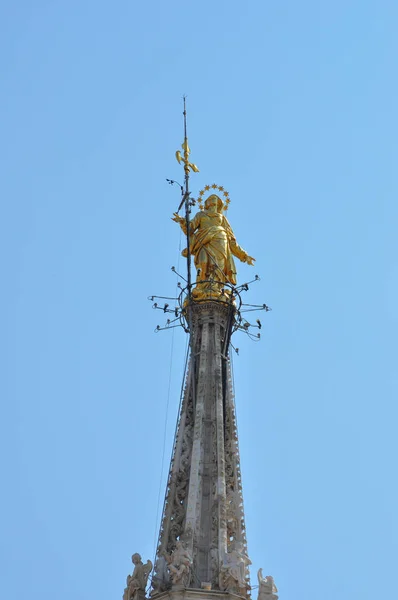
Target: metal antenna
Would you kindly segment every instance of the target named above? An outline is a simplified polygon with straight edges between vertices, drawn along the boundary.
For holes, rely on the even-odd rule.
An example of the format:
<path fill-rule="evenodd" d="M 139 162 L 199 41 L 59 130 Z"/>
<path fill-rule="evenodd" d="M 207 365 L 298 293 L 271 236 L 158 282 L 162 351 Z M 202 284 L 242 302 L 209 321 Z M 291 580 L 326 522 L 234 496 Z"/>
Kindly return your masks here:
<path fill-rule="evenodd" d="M 184 108 L 183 112 L 184 120 L 184 142 L 182 146 L 184 153 L 184 155 L 185 190 L 183 200 L 185 203 L 185 213 L 187 245 L 187 272 L 188 294 L 188 298 L 189 306 L 191 303 L 191 262 L 190 239 L 190 234 L 189 199 L 190 195 L 189 188 L 189 177 L 190 165 L 188 161 L 190 150 L 188 145 L 187 132 L 186 96 L 184 94 L 183 99 L 183 104 Z M 189 321 L 191 321 L 191 314 L 189 314 Z M 189 322 L 189 326 L 191 326 L 191 322 Z M 189 313 L 191 312 L 189 307 Z"/>
<path fill-rule="evenodd" d="M 192 368 L 191 373 L 193 403 L 194 411 L 196 406 L 196 362 L 193 341 L 194 341 L 193 330 L 192 305 L 192 292 L 191 269 L 190 229 L 190 203 L 189 180 L 189 172 L 191 168 L 194 172 L 198 172 L 197 166 L 189 162 L 190 149 L 188 144 L 187 131 L 187 122 L 186 97 L 184 94 L 183 98 L 184 136 L 184 140 L 182 147 L 184 154 L 183 160 L 184 164 L 185 182 L 185 190 L 182 202 L 185 202 L 185 218 L 187 246 L 187 290 L 188 294 L 187 317 L 189 332 L 189 342 Z"/>

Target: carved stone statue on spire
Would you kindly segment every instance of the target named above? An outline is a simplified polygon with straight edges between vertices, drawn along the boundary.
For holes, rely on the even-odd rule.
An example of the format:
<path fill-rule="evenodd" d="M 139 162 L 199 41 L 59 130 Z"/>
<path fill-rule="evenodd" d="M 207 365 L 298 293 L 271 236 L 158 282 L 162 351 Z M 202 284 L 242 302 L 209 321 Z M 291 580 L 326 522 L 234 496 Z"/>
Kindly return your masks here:
<path fill-rule="evenodd" d="M 253 265 L 255 259 L 247 254 L 237 243 L 234 233 L 228 221 L 223 213 L 225 206 L 220 197 L 212 193 L 205 201 L 203 209 L 194 216 L 189 225 L 189 240 L 190 252 L 194 258 L 194 262 L 197 272 L 196 286 L 192 294 L 194 300 L 219 299 L 227 293 L 224 287 L 225 283 L 236 285 L 236 269 L 233 257 L 237 257 L 241 261 Z M 175 212 L 172 220 L 178 223 L 186 235 L 187 227 L 185 218 L 181 217 Z M 187 248 L 182 254 L 187 257 Z"/>
<path fill-rule="evenodd" d="M 188 587 L 190 582 L 192 565 L 192 558 L 188 550 L 184 546 L 181 540 L 178 540 L 175 548 L 171 555 L 169 566 L 170 575 L 173 585 L 177 585 L 183 587 Z"/>
<path fill-rule="evenodd" d="M 155 564 L 154 574 L 153 574 L 151 583 L 153 590 L 152 588 L 151 596 L 164 591 L 170 587 L 170 576 L 168 568 L 168 564 L 171 558 L 167 554 L 165 551 L 161 551 L 159 554 Z"/>
<path fill-rule="evenodd" d="M 136 553 L 132 555 L 132 562 L 134 565 L 134 570 L 132 575 L 128 575 L 126 583 L 127 586 L 124 591 L 123 600 L 133 600 L 133 599 L 139 591 L 144 598 L 145 595 L 145 591 L 149 575 L 153 567 L 152 563 L 149 559 L 144 566 L 140 554 Z"/>
<path fill-rule="evenodd" d="M 273 577 L 269 575 L 264 578 L 262 574 L 262 569 L 259 569 L 257 576 L 258 576 L 259 587 L 258 594 L 258 600 L 278 600 L 278 595 L 274 592 L 278 591 L 273 579 Z"/>
<path fill-rule="evenodd" d="M 250 586 L 246 579 L 246 567 L 252 563 L 243 550 L 241 545 L 237 544 L 236 548 L 226 554 L 220 570 L 220 589 L 224 590 L 244 596 L 247 596 Z"/>

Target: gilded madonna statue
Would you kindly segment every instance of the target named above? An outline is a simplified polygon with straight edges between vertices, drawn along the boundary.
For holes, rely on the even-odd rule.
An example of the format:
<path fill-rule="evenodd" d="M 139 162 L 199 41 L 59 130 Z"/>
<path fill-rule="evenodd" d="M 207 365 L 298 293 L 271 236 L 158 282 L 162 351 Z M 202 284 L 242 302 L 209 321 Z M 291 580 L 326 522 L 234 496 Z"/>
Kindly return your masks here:
<path fill-rule="evenodd" d="M 211 194 L 204 203 L 204 209 L 197 213 L 190 222 L 189 241 L 190 251 L 193 256 L 197 273 L 196 282 L 192 295 L 195 300 L 218 299 L 228 294 L 228 290 L 223 287 L 225 283 L 236 285 L 236 269 L 233 256 L 252 266 L 255 259 L 247 254 L 238 244 L 232 229 L 227 219 L 223 213 L 224 207 L 223 201 L 215 194 Z M 185 234 L 187 234 L 186 219 L 174 213 L 173 220 L 178 223 Z M 187 248 L 181 253 L 187 257 Z"/>

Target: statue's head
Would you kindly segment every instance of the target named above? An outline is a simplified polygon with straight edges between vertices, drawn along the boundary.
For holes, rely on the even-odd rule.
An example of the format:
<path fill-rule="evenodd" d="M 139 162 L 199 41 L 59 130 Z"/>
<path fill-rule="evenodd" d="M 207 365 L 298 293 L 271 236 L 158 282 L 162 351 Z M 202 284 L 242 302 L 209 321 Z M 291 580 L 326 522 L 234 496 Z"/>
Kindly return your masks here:
<path fill-rule="evenodd" d="M 223 202 L 220 197 L 214 194 L 211 194 L 206 200 L 204 204 L 205 209 L 207 210 L 214 206 L 216 207 L 217 212 L 221 213 L 223 210 L 224 206 Z"/>
<path fill-rule="evenodd" d="M 136 553 L 132 555 L 132 561 L 135 565 L 141 562 L 141 555 L 138 553 Z"/>

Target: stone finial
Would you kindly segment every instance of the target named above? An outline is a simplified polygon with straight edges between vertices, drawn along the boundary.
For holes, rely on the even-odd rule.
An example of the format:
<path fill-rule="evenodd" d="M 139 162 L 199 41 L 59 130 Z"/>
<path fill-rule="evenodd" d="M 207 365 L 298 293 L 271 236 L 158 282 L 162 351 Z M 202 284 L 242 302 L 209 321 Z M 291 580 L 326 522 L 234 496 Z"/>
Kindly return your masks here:
<path fill-rule="evenodd" d="M 278 596 L 275 592 L 279 591 L 278 590 L 274 582 L 273 577 L 269 575 L 264 578 L 262 574 L 262 569 L 259 569 L 257 574 L 258 578 L 259 585 L 258 596 L 258 600 L 278 600 Z"/>
<path fill-rule="evenodd" d="M 149 559 L 144 566 L 140 554 L 136 553 L 132 555 L 132 562 L 134 565 L 134 569 L 133 574 L 127 576 L 126 585 L 123 596 L 123 600 L 133 600 L 136 595 L 139 591 L 145 593 L 148 578 L 153 566 Z"/>

